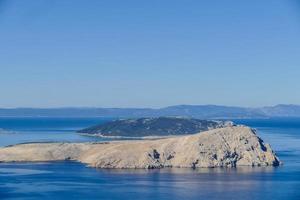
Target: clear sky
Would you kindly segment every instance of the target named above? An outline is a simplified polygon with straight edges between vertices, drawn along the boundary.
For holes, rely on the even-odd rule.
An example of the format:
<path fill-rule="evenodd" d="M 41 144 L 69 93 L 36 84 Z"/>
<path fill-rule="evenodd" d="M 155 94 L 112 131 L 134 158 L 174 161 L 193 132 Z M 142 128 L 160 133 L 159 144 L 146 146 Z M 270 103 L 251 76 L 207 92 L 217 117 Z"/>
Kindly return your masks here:
<path fill-rule="evenodd" d="M 120 107 L 160 107 L 179 104 L 214 104 L 244 106 L 258 106 L 285 103 L 300 104 L 300 0 L 254 0 L 248 1 L 234 0 L 162 0 L 80 0 L 0 0 L 0 107 L 52 107 L 75 106 Z"/>

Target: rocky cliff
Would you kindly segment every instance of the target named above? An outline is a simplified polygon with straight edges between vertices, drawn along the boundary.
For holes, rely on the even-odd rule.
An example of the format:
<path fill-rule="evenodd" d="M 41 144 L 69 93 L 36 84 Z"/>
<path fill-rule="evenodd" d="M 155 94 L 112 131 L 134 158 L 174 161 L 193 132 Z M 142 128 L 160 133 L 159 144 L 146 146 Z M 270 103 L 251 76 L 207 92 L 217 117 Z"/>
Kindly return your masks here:
<path fill-rule="evenodd" d="M 120 141 L 104 143 L 41 143 L 23 144 L 2 148 L 0 148 L 0 162 L 23 161 L 45 161 L 68 160 L 75 160 L 86 164 L 92 167 L 103 168 L 149 168 L 182 167 L 192 168 L 203 167 L 225 167 L 248 166 L 275 166 L 281 163 L 272 150 L 270 146 L 262 141 L 251 128 L 247 127 L 236 126 L 216 129 L 192 135 L 184 136 L 179 136 L 165 139 L 153 140 L 125 141 Z"/>

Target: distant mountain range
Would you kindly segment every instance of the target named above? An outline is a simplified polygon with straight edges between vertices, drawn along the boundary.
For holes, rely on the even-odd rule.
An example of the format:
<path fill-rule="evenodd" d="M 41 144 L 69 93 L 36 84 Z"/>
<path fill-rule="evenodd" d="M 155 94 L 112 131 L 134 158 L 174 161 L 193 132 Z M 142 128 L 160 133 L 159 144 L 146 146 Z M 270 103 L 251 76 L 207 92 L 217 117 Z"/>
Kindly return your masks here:
<path fill-rule="evenodd" d="M 259 118 L 282 117 L 300 117 L 300 105 L 290 105 L 280 104 L 280 105 L 256 108 L 252 108 L 228 106 L 210 105 L 179 105 L 156 109 L 146 108 L 46 108 L 16 108 L 6 109 L 4 108 L 0 109 L 0 117 L 106 117 L 127 118 L 148 117 L 171 116 L 181 116 L 205 119 L 221 119 L 244 118 Z"/>

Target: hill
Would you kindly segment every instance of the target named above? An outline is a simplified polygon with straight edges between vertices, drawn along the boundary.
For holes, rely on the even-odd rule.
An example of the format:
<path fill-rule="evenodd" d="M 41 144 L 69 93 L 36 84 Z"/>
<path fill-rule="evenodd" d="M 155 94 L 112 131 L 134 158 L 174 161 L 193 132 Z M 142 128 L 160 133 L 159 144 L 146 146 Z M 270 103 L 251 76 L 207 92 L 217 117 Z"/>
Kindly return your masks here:
<path fill-rule="evenodd" d="M 39 143 L 23 144 L 0 148 L 0 162 L 54 161 L 63 160 L 75 160 L 92 167 L 103 168 L 146 168 L 185 167 L 189 168 L 208 167 L 225 167 L 248 166 L 276 166 L 281 163 L 269 145 L 263 142 L 250 127 L 233 126 L 235 127 L 220 128 L 198 134 L 155 140 L 120 141 L 100 143 Z"/>
<path fill-rule="evenodd" d="M 225 127 L 231 125 L 232 123 L 220 121 L 204 120 L 187 118 L 171 117 L 160 117 L 156 118 L 149 118 L 127 119 L 117 120 L 94 126 L 78 131 L 80 133 L 95 134 L 103 136 L 111 136 L 134 137 L 157 136 L 179 135 L 192 134 L 217 128 Z"/>

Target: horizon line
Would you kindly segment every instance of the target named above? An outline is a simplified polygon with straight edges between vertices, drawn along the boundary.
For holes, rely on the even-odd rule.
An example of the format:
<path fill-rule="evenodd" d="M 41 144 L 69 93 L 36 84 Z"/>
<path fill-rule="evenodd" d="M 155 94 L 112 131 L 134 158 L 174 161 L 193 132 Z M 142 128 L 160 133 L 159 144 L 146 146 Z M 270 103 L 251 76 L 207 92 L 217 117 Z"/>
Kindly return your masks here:
<path fill-rule="evenodd" d="M 261 106 L 236 106 L 232 105 L 212 104 L 179 104 L 161 107 L 156 107 L 158 108 L 152 107 L 112 107 L 84 106 L 67 106 L 47 107 L 0 107 L 0 109 L 8 109 L 6 110 L 13 109 L 148 109 L 157 110 L 171 107 L 188 106 L 209 106 L 226 107 L 245 108 L 264 108 L 268 107 L 285 106 L 300 106 L 300 104 L 284 104 L 280 103 L 280 104 L 269 105 Z"/>

